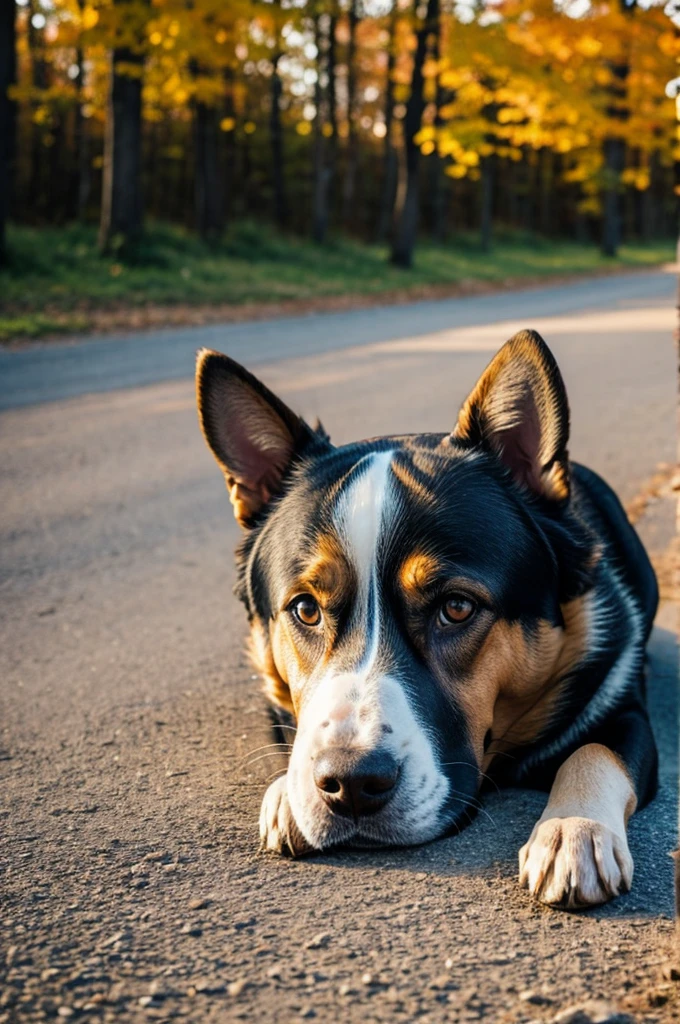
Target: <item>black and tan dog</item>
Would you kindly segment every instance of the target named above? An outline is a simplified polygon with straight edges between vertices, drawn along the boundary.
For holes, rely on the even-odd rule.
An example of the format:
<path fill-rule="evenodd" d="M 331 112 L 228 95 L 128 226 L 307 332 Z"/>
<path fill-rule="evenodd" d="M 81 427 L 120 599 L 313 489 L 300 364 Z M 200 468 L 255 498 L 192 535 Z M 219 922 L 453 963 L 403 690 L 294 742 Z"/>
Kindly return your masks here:
<path fill-rule="evenodd" d="M 335 448 L 321 429 L 312 429 L 243 368 L 219 353 L 203 350 L 198 356 L 197 393 L 201 426 L 224 475 L 237 520 L 247 530 L 239 554 L 238 594 L 246 606 L 252 632 L 252 650 L 271 702 L 297 724 L 288 770 L 265 793 L 259 826 L 265 849 L 298 853 L 343 844 L 363 846 L 421 844 L 456 829 L 466 820 L 484 778 L 550 790 L 547 806 L 519 856 L 520 882 L 546 903 L 571 907 L 602 903 L 631 885 L 633 867 L 625 832 L 630 814 L 654 796 L 658 760 L 645 706 L 644 655 L 657 605 L 657 584 L 648 559 L 615 494 L 595 473 L 567 459 L 569 416 L 564 385 L 551 352 L 536 333 L 522 331 L 499 351 L 466 401 L 451 434 L 384 437 Z"/>

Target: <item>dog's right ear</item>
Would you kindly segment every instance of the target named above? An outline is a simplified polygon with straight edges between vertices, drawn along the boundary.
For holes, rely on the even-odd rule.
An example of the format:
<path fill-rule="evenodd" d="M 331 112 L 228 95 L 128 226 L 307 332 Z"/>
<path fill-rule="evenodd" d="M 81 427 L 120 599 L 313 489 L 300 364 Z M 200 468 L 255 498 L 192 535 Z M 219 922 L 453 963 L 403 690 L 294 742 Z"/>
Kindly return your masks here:
<path fill-rule="evenodd" d="M 205 439 L 223 471 L 236 519 L 244 527 L 250 527 L 258 513 L 280 490 L 284 476 L 296 457 L 314 448 L 321 449 L 328 447 L 328 442 L 311 428 L 242 366 L 219 352 L 203 349 L 197 354 L 196 387 L 199 420 Z"/>

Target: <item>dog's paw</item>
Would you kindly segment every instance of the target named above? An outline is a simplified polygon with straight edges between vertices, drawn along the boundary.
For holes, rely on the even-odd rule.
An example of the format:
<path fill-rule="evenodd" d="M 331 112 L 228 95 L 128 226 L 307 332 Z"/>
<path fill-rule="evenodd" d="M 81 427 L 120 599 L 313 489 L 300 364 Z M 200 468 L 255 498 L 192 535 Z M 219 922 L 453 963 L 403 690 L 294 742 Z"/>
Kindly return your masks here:
<path fill-rule="evenodd" d="M 630 890 L 633 873 L 633 863 L 625 836 L 617 833 L 598 821 L 580 817 L 549 818 L 536 825 L 529 840 L 519 853 L 520 884 L 544 903 L 570 909 L 582 908 L 606 902 L 620 893 Z"/>
<path fill-rule="evenodd" d="M 287 779 L 285 775 L 273 782 L 266 791 L 262 804 L 260 816 L 260 830 L 261 850 L 266 851 L 297 856 L 310 852 L 311 848 L 302 835 L 296 823 L 290 808 L 287 791 Z"/>

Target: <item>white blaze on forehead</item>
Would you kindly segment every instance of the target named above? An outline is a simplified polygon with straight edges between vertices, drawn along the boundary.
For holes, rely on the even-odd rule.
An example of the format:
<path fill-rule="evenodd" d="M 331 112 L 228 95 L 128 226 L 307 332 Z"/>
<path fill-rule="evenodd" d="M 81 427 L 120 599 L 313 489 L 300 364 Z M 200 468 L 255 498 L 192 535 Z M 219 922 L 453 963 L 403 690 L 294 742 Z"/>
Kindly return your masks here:
<path fill-rule="evenodd" d="M 366 653 L 361 669 L 368 673 L 376 659 L 380 632 L 377 563 L 381 537 L 393 511 L 393 493 L 390 487 L 390 467 L 393 450 L 366 455 L 356 466 L 357 477 L 341 495 L 334 517 L 335 524 L 347 555 L 356 570 L 358 582 L 357 616 L 367 627 Z M 368 635 L 369 622 L 371 627 Z"/>

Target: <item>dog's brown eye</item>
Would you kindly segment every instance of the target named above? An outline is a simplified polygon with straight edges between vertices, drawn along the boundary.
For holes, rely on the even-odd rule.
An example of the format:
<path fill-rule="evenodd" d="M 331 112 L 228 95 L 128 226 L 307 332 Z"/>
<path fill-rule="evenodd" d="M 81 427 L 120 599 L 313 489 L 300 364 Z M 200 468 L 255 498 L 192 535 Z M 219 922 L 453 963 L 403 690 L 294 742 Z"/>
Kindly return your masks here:
<path fill-rule="evenodd" d="M 293 614 L 298 621 L 303 625 L 311 627 L 316 626 L 321 622 L 321 610 L 316 600 L 310 595 L 302 595 L 294 600 L 290 607 Z"/>
<path fill-rule="evenodd" d="M 474 614 L 476 607 L 472 601 L 463 595 L 453 595 L 444 602 L 440 608 L 439 615 L 439 621 L 441 625 L 459 624 L 465 622 Z"/>

